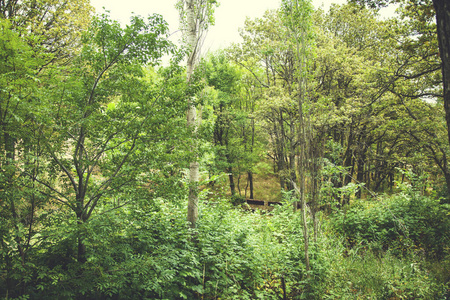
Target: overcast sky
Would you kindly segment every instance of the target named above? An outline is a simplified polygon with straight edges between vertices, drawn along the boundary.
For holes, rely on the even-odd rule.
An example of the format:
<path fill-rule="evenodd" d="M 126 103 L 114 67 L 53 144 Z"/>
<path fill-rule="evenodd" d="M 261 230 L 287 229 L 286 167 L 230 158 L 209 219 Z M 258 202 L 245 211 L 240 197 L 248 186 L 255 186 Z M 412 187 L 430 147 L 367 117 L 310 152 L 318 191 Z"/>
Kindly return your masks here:
<path fill-rule="evenodd" d="M 219 0 L 220 4 L 215 13 L 216 24 L 210 29 L 203 45 L 203 51 L 214 50 L 228 46 L 233 42 L 239 42 L 240 40 L 238 29 L 243 27 L 246 16 L 252 18 L 261 17 L 266 10 L 279 8 L 281 0 Z M 174 33 L 173 41 L 177 41 L 179 37 L 177 34 L 179 20 L 178 13 L 175 7 L 176 0 L 91 0 L 92 5 L 96 8 L 97 13 L 101 13 L 104 7 L 109 10 L 113 19 L 126 23 L 129 19 L 132 13 L 143 16 L 155 13 L 161 14 L 169 24 L 171 33 Z M 346 0 L 313 0 L 313 3 L 316 8 L 322 6 L 327 11 L 332 2 L 341 4 L 346 2 Z"/>

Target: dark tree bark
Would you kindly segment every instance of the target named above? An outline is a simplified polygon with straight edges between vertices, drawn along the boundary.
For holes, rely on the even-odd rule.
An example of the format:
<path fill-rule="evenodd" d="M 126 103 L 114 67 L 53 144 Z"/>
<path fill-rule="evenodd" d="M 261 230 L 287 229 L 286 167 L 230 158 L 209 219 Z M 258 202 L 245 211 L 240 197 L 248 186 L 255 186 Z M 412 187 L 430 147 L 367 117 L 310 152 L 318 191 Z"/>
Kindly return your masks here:
<path fill-rule="evenodd" d="M 346 151 L 344 155 L 343 166 L 348 172 L 348 173 L 343 174 L 342 182 L 342 186 L 345 186 L 351 182 L 354 171 L 354 144 L 353 144 L 355 136 L 353 131 L 353 127 L 354 126 L 350 125 L 350 129 L 347 141 L 347 147 Z M 346 195 L 341 196 L 340 202 L 341 207 L 342 207 L 349 203 L 350 198 Z"/>
<path fill-rule="evenodd" d="M 248 179 L 250 191 L 250 197 L 248 198 L 253 199 L 254 199 L 254 194 L 253 177 L 253 172 L 249 171 L 248 174 Z"/>
<path fill-rule="evenodd" d="M 236 193 L 236 187 L 234 181 L 233 170 L 231 166 L 230 165 L 227 169 L 228 176 L 229 180 L 229 184 L 231 196 L 234 196 Z M 228 159 L 227 160 L 228 162 Z"/>
<path fill-rule="evenodd" d="M 436 13 L 437 34 L 439 45 L 439 50 L 442 63 L 443 89 L 444 108 L 446 116 L 446 120 L 448 129 L 448 138 L 450 143 L 450 1 L 446 0 L 433 0 L 433 3 Z"/>

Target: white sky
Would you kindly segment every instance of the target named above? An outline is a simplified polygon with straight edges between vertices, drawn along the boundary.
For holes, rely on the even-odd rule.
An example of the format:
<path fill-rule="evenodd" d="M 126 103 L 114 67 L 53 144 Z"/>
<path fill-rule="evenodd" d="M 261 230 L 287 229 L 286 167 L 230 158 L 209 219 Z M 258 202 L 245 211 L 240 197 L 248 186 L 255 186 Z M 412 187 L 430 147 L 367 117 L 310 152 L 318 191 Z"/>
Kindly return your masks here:
<path fill-rule="evenodd" d="M 252 18 L 261 17 L 266 10 L 279 8 L 281 0 L 219 0 L 220 5 L 216 10 L 215 15 L 215 25 L 210 28 L 203 46 L 203 52 L 210 50 L 215 50 L 229 46 L 233 42 L 240 42 L 240 38 L 238 29 L 243 27 L 246 16 Z M 171 33 L 175 33 L 172 39 L 175 43 L 179 38 L 179 33 L 177 33 L 179 22 L 178 12 L 175 8 L 176 0 L 91 0 L 92 5 L 95 7 L 97 13 L 103 12 L 103 7 L 110 12 L 112 18 L 123 23 L 127 23 L 132 13 L 143 16 L 155 13 L 161 14 L 169 24 Z M 322 6 L 327 11 L 331 3 L 343 4 L 347 0 L 313 0 L 313 3 L 316 8 Z"/>

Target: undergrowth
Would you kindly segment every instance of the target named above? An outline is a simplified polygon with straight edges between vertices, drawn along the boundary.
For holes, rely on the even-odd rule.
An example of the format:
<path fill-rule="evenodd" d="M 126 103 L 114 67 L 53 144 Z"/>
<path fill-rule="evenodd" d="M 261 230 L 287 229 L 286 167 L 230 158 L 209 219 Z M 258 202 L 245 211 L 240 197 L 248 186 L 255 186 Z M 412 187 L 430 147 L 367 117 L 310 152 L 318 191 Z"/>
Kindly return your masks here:
<path fill-rule="evenodd" d="M 198 226 L 193 232 L 185 223 L 185 205 L 156 198 L 151 205 L 143 204 L 112 211 L 92 219 L 86 226 L 90 238 L 86 240 L 88 257 L 85 265 L 76 264 L 73 226 L 63 217 L 56 218 L 44 233 L 47 237 L 24 270 L 17 269 L 18 278 L 26 272 L 26 282 L 19 282 L 24 291 L 22 299 L 240 299 L 446 299 L 449 295 L 449 269 L 448 232 L 443 232 L 449 225 L 447 208 L 432 199 L 422 198 L 415 200 L 402 195 L 383 198 L 382 202 L 356 202 L 344 211 L 335 212 L 330 216 L 320 215 L 320 231 L 316 242 L 311 238 L 310 250 L 311 272 L 306 272 L 300 213 L 293 213 L 291 206 L 278 206 L 270 212 L 242 210 L 231 205 L 226 198 L 213 202 L 201 202 Z"/>

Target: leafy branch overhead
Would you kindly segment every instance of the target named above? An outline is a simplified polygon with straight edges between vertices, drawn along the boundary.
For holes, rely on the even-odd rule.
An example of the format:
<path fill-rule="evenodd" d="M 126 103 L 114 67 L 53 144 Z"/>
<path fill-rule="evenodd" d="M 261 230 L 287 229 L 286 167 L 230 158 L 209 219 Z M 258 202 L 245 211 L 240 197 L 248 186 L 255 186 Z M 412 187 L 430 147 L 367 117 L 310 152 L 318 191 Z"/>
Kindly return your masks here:
<path fill-rule="evenodd" d="M 88 31 L 82 38 L 83 47 L 80 55 L 76 58 L 74 67 L 66 68 L 60 88 L 62 92 L 59 98 L 53 121 L 40 130 L 44 139 L 42 143 L 46 148 L 55 173 L 49 178 L 35 178 L 46 190 L 44 194 L 52 197 L 69 206 L 77 216 L 78 222 L 86 222 L 91 216 L 101 199 L 114 192 L 118 193 L 137 181 L 139 166 L 135 165 L 139 147 L 138 140 L 150 122 L 152 111 L 159 102 L 158 98 L 145 99 L 145 82 L 141 79 L 144 75 L 142 64 L 155 64 L 162 55 L 170 50 L 171 45 L 166 38 L 167 25 L 159 15 L 149 17 L 147 21 L 135 16 L 127 27 L 122 29 L 118 22 L 112 20 L 105 14 L 94 19 Z M 84 261 L 83 238 L 78 238 L 79 247 L 78 260 Z M 111 106 L 110 103 L 117 103 L 120 98 L 119 104 Z M 63 184 L 55 184 L 59 179 Z"/>

